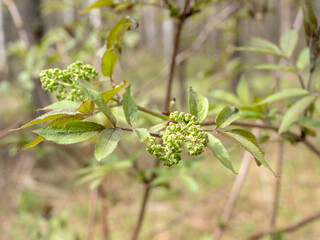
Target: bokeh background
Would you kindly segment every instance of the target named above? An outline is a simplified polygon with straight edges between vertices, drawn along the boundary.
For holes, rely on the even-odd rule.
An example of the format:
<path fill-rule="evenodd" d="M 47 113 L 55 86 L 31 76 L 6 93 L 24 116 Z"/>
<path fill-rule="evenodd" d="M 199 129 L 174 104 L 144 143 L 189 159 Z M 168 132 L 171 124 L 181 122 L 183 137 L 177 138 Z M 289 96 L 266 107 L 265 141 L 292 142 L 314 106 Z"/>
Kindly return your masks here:
<path fill-rule="evenodd" d="M 161 112 L 165 91 L 169 65 L 173 49 L 174 35 L 177 23 L 163 7 L 162 1 L 133 1 L 92 10 L 82 14 L 79 11 L 95 1 L 85 0 L 2 0 L 0 4 L 0 240 L 41 239 L 63 240 L 98 239 L 129 239 L 136 222 L 143 193 L 143 187 L 131 167 L 108 169 L 108 165 L 136 161 L 142 169 L 151 168 L 153 160 L 144 150 L 146 144 L 137 142 L 127 133 L 107 162 L 97 163 L 93 156 L 93 144 L 89 142 L 72 145 L 60 145 L 50 142 L 45 142 L 30 150 L 18 151 L 35 136 L 31 131 L 8 132 L 40 114 L 34 111 L 57 100 L 42 90 L 39 78 L 39 71 L 51 67 L 65 67 L 77 60 L 89 63 L 100 69 L 100 60 L 108 34 L 113 25 L 122 17 L 129 15 L 137 19 L 140 27 L 125 34 L 123 42 L 123 53 L 115 69 L 115 81 L 119 83 L 124 79 L 129 81 L 137 104 Z M 275 83 L 273 72 L 252 69 L 253 64 L 279 60 L 268 56 L 235 51 L 235 46 L 248 46 L 251 37 L 261 37 L 278 44 L 281 34 L 295 25 L 299 30 L 299 42 L 293 60 L 306 45 L 301 16 L 299 18 L 300 0 L 266 0 L 248 1 L 208 0 L 202 10 L 187 20 L 182 33 L 172 94 L 176 99 L 176 109 L 187 112 L 187 91 L 191 85 L 196 91 L 209 99 L 210 105 L 209 117 L 213 118 L 226 103 L 223 90 L 235 95 L 241 73 L 245 74 L 250 90 L 250 97 L 265 97 Z M 163 186 L 154 189 L 150 197 L 144 222 L 139 239 L 169 240 L 208 240 L 227 222 L 221 221 L 230 192 L 237 177 L 215 160 L 209 151 L 200 158 L 194 159 L 186 156 L 182 164 L 171 168 L 163 167 L 157 169 L 162 175 Z M 283 150 L 283 165 L 279 206 L 276 224 L 280 228 L 292 225 L 320 210 L 320 159 L 301 144 L 279 143 L 279 139 L 275 133 L 263 130 L 254 130 L 261 141 L 261 145 L 271 166 L 276 169 L 276 161 Z M 246 239 L 253 234 L 269 229 L 276 183 L 277 179 L 264 168 L 259 168 L 251 161 L 229 222 L 221 238 L 227 240 Z M 279 234 L 276 239 L 320 239 L 320 222 L 315 221 L 291 233 Z M 238 172 L 242 162 L 249 157 L 244 151 L 226 142 L 233 163 Z M 280 80 L 283 88 L 299 86 L 293 74 L 285 73 Z M 158 123 L 143 113 L 140 125 Z M 320 1 L 313 1 L 314 8 L 319 17 Z M 123 110 L 115 108 L 114 112 L 120 116 Z M 97 178 L 100 185 L 95 188 L 92 184 Z M 257 121 L 253 113 L 250 121 Z M 178 1 L 178 6 L 183 6 L 184 1 Z M 315 139 L 314 144 L 320 147 L 319 141 Z M 320 75 L 316 72 L 314 78 Z"/>

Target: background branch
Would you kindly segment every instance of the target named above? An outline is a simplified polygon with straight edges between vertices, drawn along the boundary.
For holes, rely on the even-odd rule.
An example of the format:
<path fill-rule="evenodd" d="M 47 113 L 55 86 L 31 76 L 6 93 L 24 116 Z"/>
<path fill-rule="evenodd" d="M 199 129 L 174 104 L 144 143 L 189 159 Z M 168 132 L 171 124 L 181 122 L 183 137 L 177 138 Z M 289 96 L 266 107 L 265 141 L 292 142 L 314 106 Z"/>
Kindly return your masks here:
<path fill-rule="evenodd" d="M 265 236 L 266 235 L 274 234 L 278 232 L 285 233 L 291 232 L 296 230 L 320 218 L 320 212 L 317 213 L 302 220 L 295 224 L 288 226 L 287 227 L 273 230 L 266 231 L 253 235 L 246 240 L 257 240 Z"/>

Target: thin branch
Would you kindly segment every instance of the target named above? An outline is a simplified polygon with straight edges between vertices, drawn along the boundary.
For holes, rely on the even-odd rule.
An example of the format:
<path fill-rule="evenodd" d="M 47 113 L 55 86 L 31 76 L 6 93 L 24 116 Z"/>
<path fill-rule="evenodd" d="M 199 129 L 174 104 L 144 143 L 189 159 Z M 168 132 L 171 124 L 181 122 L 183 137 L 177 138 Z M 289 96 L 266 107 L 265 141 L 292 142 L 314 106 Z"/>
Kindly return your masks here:
<path fill-rule="evenodd" d="M 98 187 L 98 194 L 101 200 L 100 210 L 101 214 L 101 225 L 102 235 L 104 240 L 109 240 L 110 238 L 108 220 L 108 207 L 107 198 L 107 194 L 104 188 L 104 181 L 102 181 Z"/>
<path fill-rule="evenodd" d="M 168 120 L 168 116 L 164 114 L 156 112 L 141 106 L 137 105 L 137 109 L 142 112 L 152 115 L 163 120 Z M 117 101 L 118 102 L 114 104 L 109 106 L 110 108 L 115 107 L 121 106 L 124 104 L 117 99 L 113 99 Z"/>
<path fill-rule="evenodd" d="M 176 58 L 176 63 L 179 64 L 189 57 L 195 52 L 199 50 L 203 45 L 210 35 L 214 28 L 237 11 L 238 10 L 240 9 L 241 5 L 237 2 L 233 2 L 219 11 L 219 12 L 210 19 L 198 36 L 191 46 L 191 47 L 179 53 Z"/>
<path fill-rule="evenodd" d="M 222 215 L 220 219 L 220 223 L 218 227 L 213 234 L 213 239 L 216 240 L 220 239 L 229 222 L 233 212 L 235 205 L 240 193 L 242 187 L 250 165 L 251 159 L 252 157 L 250 153 L 246 151 L 243 156 L 242 161 L 239 172 L 234 182 L 233 186 L 226 204 Z M 258 130 L 257 129 L 254 133 L 256 135 L 260 134 Z"/>
<path fill-rule="evenodd" d="M 319 157 L 320 157 L 320 149 L 315 146 L 310 140 L 295 133 L 289 131 L 284 133 L 283 132 L 282 136 L 287 136 L 292 138 L 297 142 L 301 142 L 306 145 L 309 149 Z M 263 129 L 272 130 L 278 133 L 279 128 L 275 126 L 264 124 L 249 123 L 239 122 L 235 121 L 237 122 L 233 122 L 231 125 L 247 127 Z M 216 125 L 216 123 L 214 120 L 210 120 L 208 121 L 204 121 L 201 125 L 203 126 Z"/>
<path fill-rule="evenodd" d="M 160 113 L 155 112 L 146 108 L 141 106 L 137 106 L 138 110 L 145 113 L 152 115 L 159 118 L 163 120 L 168 120 L 168 116 L 165 115 Z"/>
<path fill-rule="evenodd" d="M 209 35 L 209 31 L 211 31 L 218 25 L 237 11 L 240 7 L 239 8 L 235 7 L 239 4 L 235 2 L 227 6 L 217 13 L 217 14 L 213 16 L 200 33 L 199 36 L 192 45 L 191 47 L 177 54 L 176 59 L 176 65 L 180 64 L 189 57 L 194 54 L 194 52 L 198 51 L 206 40 L 208 39 Z M 148 89 L 149 88 L 161 81 L 169 74 L 169 67 L 167 64 L 161 71 L 155 79 L 154 77 L 153 81 L 152 81 L 145 85 L 145 87 L 135 95 L 139 94 L 144 93 L 146 88 Z"/>
<path fill-rule="evenodd" d="M 197 211 L 200 207 L 209 202 L 211 203 L 219 200 L 225 197 L 227 192 L 224 190 L 220 190 L 222 191 L 216 192 L 208 196 L 197 203 L 196 204 L 192 204 L 192 206 L 188 207 L 188 210 L 184 212 L 157 229 L 154 230 L 142 237 L 142 239 L 151 239 L 157 235 L 172 228 L 176 226 L 183 221 L 194 214 L 198 212 Z"/>
<path fill-rule="evenodd" d="M 267 129 L 271 130 L 278 131 L 278 128 L 274 126 L 265 124 L 256 123 L 252 123 L 240 122 L 236 121 L 230 124 L 233 125 L 247 127 L 263 129 Z M 205 126 L 216 125 L 216 121 L 214 120 L 208 120 L 201 123 L 201 126 Z"/>
<path fill-rule="evenodd" d="M 288 226 L 287 227 L 273 230 L 265 231 L 251 236 L 246 240 L 257 240 L 261 238 L 266 235 L 269 235 L 274 234 L 278 232 L 285 233 L 292 232 L 314 221 L 319 219 L 320 217 L 320 212 L 317 213 L 302 220 L 295 224 Z"/>
<path fill-rule="evenodd" d="M 276 178 L 276 183 L 274 191 L 274 196 L 272 209 L 270 225 L 270 230 L 273 231 L 276 229 L 276 225 L 278 213 L 278 209 L 280 200 L 281 182 L 281 178 L 283 166 L 283 159 L 284 147 L 284 143 L 280 141 L 277 145 L 278 145 L 277 159 L 276 174 L 277 176 L 281 176 Z M 272 238 L 275 239 L 275 237 L 273 234 Z"/>
<path fill-rule="evenodd" d="M 89 240 L 94 239 L 95 231 L 95 227 L 96 219 L 95 215 L 98 195 L 97 193 L 97 189 L 96 188 L 90 191 L 89 209 L 88 220 L 88 231 L 87 240 Z"/>
<path fill-rule="evenodd" d="M 9 11 L 15 26 L 17 28 L 19 37 L 24 43 L 27 49 L 29 49 L 31 45 L 30 42 L 26 29 L 24 27 L 22 19 L 20 14 L 18 10 L 16 5 L 13 0 L 2 0 L 7 7 Z"/>
<path fill-rule="evenodd" d="M 128 131 L 133 132 L 134 130 L 132 128 L 118 127 L 116 127 L 124 131 Z M 154 137 L 160 138 L 160 134 L 152 133 L 149 134 Z"/>
<path fill-rule="evenodd" d="M 143 200 L 142 199 L 139 215 L 138 220 L 131 238 L 131 240 L 136 240 L 138 237 L 142 224 L 145 215 L 146 207 L 147 203 L 150 195 L 151 187 L 147 184 L 144 191 Z"/>
<path fill-rule="evenodd" d="M 175 70 L 176 62 L 176 58 L 179 48 L 180 39 L 182 30 L 182 28 L 188 16 L 188 11 L 190 11 L 190 6 L 191 0 L 186 0 L 183 13 L 182 13 L 178 19 L 178 23 L 175 35 L 174 42 L 173 50 L 170 67 L 169 73 L 166 90 L 166 94 L 163 109 L 164 112 L 168 112 L 169 104 L 171 100 L 172 86 L 173 82 L 173 78 Z"/>

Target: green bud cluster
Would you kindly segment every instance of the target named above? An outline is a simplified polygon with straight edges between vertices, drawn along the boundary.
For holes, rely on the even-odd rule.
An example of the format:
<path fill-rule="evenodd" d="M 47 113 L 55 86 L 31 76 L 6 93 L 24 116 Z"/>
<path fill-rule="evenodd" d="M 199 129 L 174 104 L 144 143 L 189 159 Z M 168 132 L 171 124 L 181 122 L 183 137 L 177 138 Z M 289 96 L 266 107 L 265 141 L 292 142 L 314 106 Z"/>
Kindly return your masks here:
<path fill-rule="evenodd" d="M 169 123 L 164 132 L 160 134 L 162 140 L 162 144 L 157 144 L 155 138 L 153 137 L 150 138 L 146 150 L 151 154 L 163 161 L 165 166 L 171 166 L 178 163 L 181 159 L 182 145 L 185 144 L 189 155 L 197 156 L 203 153 L 204 149 L 207 145 L 208 141 L 208 137 L 201 127 L 196 117 L 190 114 L 185 113 L 176 111 L 171 113 L 169 117 Z"/>
<path fill-rule="evenodd" d="M 84 95 L 79 87 L 75 85 L 75 80 L 76 82 L 79 78 L 88 82 L 95 79 L 98 75 L 98 74 L 94 67 L 88 64 L 84 66 L 81 61 L 77 61 L 66 68 L 68 69 L 62 70 L 57 68 L 44 70 L 40 74 L 40 79 L 42 86 L 45 91 L 50 92 L 59 91 L 56 95 L 57 99 L 61 100 L 65 99 L 75 101 L 84 101 Z M 72 89 L 68 92 L 67 88 Z"/>

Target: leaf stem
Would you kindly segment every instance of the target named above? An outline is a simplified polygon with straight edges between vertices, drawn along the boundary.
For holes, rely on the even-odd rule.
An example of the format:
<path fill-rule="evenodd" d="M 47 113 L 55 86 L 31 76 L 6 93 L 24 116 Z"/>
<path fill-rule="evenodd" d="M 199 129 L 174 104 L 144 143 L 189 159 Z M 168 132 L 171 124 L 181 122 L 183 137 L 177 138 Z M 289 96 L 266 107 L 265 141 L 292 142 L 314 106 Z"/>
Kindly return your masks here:
<path fill-rule="evenodd" d="M 137 105 L 136 105 L 139 111 L 146 113 L 161 119 L 166 121 L 170 118 L 167 115 L 153 111 L 141 106 Z M 110 108 L 120 106 L 124 105 L 123 104 L 120 100 L 112 98 L 114 99 L 111 99 L 117 102 L 117 103 L 110 106 L 108 107 Z"/>
<path fill-rule="evenodd" d="M 176 57 L 178 53 L 180 40 L 182 29 L 186 19 L 190 16 L 188 13 L 190 6 L 191 0 L 186 0 L 186 1 L 183 12 L 182 13 L 178 19 L 178 23 L 175 35 L 172 55 L 169 73 L 166 90 L 166 94 L 163 109 L 164 112 L 167 112 L 169 109 L 169 104 L 171 100 L 171 95 L 172 89 L 173 79 L 176 63 Z"/>
<path fill-rule="evenodd" d="M 297 142 L 301 142 L 306 145 L 309 149 L 319 157 L 320 157 L 320 149 L 318 148 L 304 136 L 299 135 L 295 133 L 288 131 L 284 133 L 280 136 L 287 136 L 292 138 Z M 236 122 L 231 123 L 231 125 L 247 127 L 258 128 L 263 129 L 272 130 L 278 133 L 279 128 L 275 126 L 263 124 L 249 123 L 240 122 L 234 121 Z M 204 121 L 202 124 L 201 122 L 201 126 L 205 126 L 216 125 L 216 123 L 214 120 L 210 120 L 208 121 Z M 214 129 L 209 129 L 205 131 L 214 131 Z"/>
<path fill-rule="evenodd" d="M 132 128 L 118 127 L 116 127 L 124 131 L 128 131 L 133 132 L 134 130 Z M 149 132 L 151 136 L 155 137 L 160 138 L 160 134 L 153 133 Z"/>

